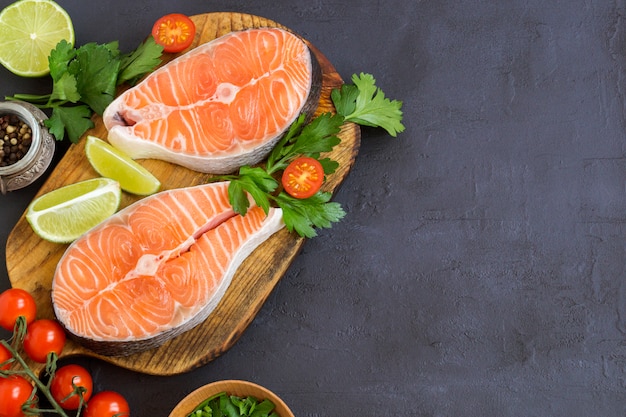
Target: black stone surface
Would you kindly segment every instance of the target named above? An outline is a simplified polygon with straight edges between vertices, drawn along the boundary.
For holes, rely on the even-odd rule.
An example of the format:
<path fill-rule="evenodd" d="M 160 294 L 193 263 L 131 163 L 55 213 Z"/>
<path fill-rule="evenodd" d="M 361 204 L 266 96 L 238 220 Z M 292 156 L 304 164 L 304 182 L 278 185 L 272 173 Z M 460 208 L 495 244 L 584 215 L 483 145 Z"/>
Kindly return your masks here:
<path fill-rule="evenodd" d="M 356 164 L 335 198 L 349 213 L 342 222 L 309 241 L 246 332 L 230 351 L 207 365 L 183 375 L 159 377 L 130 372 L 95 360 L 73 359 L 93 371 L 97 389 L 117 389 L 128 397 L 134 417 L 165 416 L 190 391 L 210 381 L 234 378 L 252 380 L 278 393 L 298 416 L 482 416 L 622 416 L 626 414 L 626 169 L 625 116 L 626 2 L 590 0 L 505 0 L 273 1 L 58 1 L 74 19 L 78 43 L 118 40 L 123 51 L 133 49 L 148 33 L 154 20 L 169 11 L 193 14 L 217 11 L 240 11 L 274 19 L 305 36 L 329 58 L 345 80 L 356 72 L 371 72 L 388 97 L 404 101 L 406 131 L 394 139 L 375 129 L 364 129 L 361 149 Z M 3 242 L 36 191 L 37 186 L 0 197 L 0 238 Z M 0 94 L 47 91 L 48 81 L 20 79 L 1 69 Z M 0 288 L 9 287 L 5 266 L 0 269 Z"/>

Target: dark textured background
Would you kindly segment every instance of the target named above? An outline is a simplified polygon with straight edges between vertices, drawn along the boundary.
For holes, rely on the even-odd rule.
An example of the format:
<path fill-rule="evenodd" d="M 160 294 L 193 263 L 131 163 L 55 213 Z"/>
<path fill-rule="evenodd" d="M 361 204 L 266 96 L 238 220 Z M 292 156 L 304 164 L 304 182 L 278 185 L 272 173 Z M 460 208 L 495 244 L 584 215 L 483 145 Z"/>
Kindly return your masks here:
<path fill-rule="evenodd" d="M 270 1 L 59 1 L 74 19 L 78 43 L 120 39 L 121 49 L 131 50 L 145 37 L 155 19 L 168 12 L 198 13 L 235 10 L 271 18 L 304 35 L 330 59 L 344 79 L 360 71 L 372 73 L 389 97 L 404 101 L 406 131 L 394 140 L 378 130 L 364 129 L 362 146 L 354 168 L 336 196 L 349 214 L 342 222 L 309 241 L 246 332 L 231 350 L 206 366 L 180 376 L 156 377 L 133 373 L 95 361 L 83 361 L 94 373 L 98 389 L 115 388 L 129 397 L 134 417 L 165 416 L 190 391 L 213 380 L 239 378 L 263 384 L 282 396 L 298 417 L 334 416 L 624 416 L 626 412 L 626 285 L 624 281 L 626 220 L 624 116 L 626 3 L 622 0 L 506 0 Z M 0 238 L 3 242 L 38 187 L 0 197 L 2 224 Z M 0 94 L 47 90 L 47 80 L 24 80 L 0 71 Z M 0 285 L 8 287 L 6 268 L 1 269 Z"/>

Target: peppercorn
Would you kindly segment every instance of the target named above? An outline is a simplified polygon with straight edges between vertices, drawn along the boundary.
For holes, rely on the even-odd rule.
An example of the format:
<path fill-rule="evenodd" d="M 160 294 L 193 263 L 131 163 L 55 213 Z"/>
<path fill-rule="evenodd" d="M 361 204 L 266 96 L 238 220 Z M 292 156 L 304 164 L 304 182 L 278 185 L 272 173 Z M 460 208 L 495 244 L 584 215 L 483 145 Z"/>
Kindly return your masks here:
<path fill-rule="evenodd" d="M 13 164 L 19 161 L 29 151 L 32 141 L 32 131 L 30 127 L 16 115 L 11 114 L 0 115 L 0 167 L 5 167 Z"/>

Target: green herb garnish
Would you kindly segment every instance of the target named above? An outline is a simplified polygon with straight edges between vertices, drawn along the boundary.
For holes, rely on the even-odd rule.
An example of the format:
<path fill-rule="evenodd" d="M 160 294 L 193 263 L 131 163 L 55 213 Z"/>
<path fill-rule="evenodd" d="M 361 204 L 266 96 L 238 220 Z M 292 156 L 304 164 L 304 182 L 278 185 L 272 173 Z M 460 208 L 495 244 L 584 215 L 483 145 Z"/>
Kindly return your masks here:
<path fill-rule="evenodd" d="M 386 130 L 391 136 L 396 137 L 398 133 L 403 132 L 405 128 L 401 122 L 402 120 L 401 101 L 387 99 L 382 90 L 375 85 L 375 80 L 372 75 L 361 73 L 360 76 L 355 74 L 352 77 L 353 85 L 344 84 L 340 90 L 333 90 L 331 94 L 331 98 L 336 108 L 338 114 L 342 115 L 346 120 L 363 126 L 380 127 Z"/>
<path fill-rule="evenodd" d="M 43 95 L 17 94 L 5 98 L 9 100 L 20 100 L 29 102 L 43 109 L 52 109 L 51 117 L 44 122 L 57 140 L 64 140 L 66 132 L 71 142 L 76 143 L 86 131 L 94 126 L 91 116 L 96 113 L 101 115 L 115 97 L 117 87 L 125 82 L 132 85 L 142 76 L 156 68 L 160 63 L 163 47 L 155 43 L 154 38 L 150 37 L 135 50 L 127 54 L 121 54 L 118 42 L 111 42 L 106 44 L 88 43 L 78 48 L 74 48 L 66 41 L 60 41 L 48 57 L 52 87 L 52 93 Z"/>
<path fill-rule="evenodd" d="M 290 127 L 290 128 L 283 138 L 279 141 L 270 154 L 266 166 L 266 170 L 270 175 L 279 171 L 284 170 L 290 162 L 299 156 L 304 155 L 314 157 L 322 162 L 326 161 L 326 164 L 322 163 L 326 174 L 333 173 L 337 166 L 337 162 L 330 163 L 326 160 L 319 160 L 320 153 L 329 152 L 342 140 L 337 136 L 345 119 L 339 115 L 333 115 L 329 113 L 325 113 L 312 120 L 310 124 L 305 124 L 306 115 L 302 114 Z"/>
<path fill-rule="evenodd" d="M 345 85 L 330 92 L 337 114 L 325 113 L 317 117 L 307 124 L 305 114 L 300 116 L 272 150 L 264 167 L 251 167 L 247 165 L 240 168 L 238 175 L 229 175 L 216 177 L 211 180 L 231 180 L 229 187 L 229 200 L 235 212 L 245 215 L 249 207 L 247 192 L 266 213 L 272 205 L 280 207 L 283 211 L 283 219 L 288 230 L 293 231 L 304 237 L 311 238 L 317 235 L 316 228 L 327 228 L 344 217 L 346 213 L 338 202 L 330 202 L 331 193 L 319 192 L 310 198 L 302 199 L 294 198 L 279 190 L 279 181 L 275 178 L 278 173 L 286 168 L 291 161 L 302 155 L 315 158 L 321 162 L 325 175 L 334 173 L 339 163 L 329 158 L 322 158 L 323 154 L 331 151 L 341 140 L 337 135 L 344 123 L 350 122 L 366 126 L 384 128 L 392 137 L 403 131 L 401 101 L 387 99 L 382 91 L 376 86 L 374 76 L 362 73 L 352 77 L 354 85 Z"/>
<path fill-rule="evenodd" d="M 210 397 L 198 405 L 187 417 L 218 417 L 222 416 L 231 417 L 279 417 L 274 411 L 275 406 L 270 400 L 266 399 L 260 401 L 256 398 L 251 396 L 245 397 L 241 397 L 227 394 L 223 392 Z"/>

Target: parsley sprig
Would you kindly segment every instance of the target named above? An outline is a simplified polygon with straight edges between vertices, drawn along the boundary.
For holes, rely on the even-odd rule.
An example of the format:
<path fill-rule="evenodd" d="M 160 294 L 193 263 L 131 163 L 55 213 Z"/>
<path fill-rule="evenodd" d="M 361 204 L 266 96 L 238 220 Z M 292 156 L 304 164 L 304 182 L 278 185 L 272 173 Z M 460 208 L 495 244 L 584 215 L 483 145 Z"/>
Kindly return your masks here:
<path fill-rule="evenodd" d="M 229 180 L 229 200 L 235 212 L 245 215 L 250 204 L 247 194 L 267 213 L 271 206 L 279 206 L 283 211 L 283 219 L 288 230 L 309 238 L 317 235 L 315 228 L 328 227 L 346 215 L 339 203 L 330 202 L 331 193 L 321 192 L 307 199 L 297 199 L 282 191 L 276 194 L 280 184 L 275 175 L 286 168 L 289 163 L 300 155 L 312 156 L 321 161 L 326 175 L 333 172 L 339 164 L 329 158 L 319 159 L 321 153 L 331 151 L 341 140 L 336 136 L 343 122 L 342 117 L 327 113 L 316 118 L 309 124 L 305 123 L 306 118 L 304 114 L 299 116 L 282 139 L 276 145 L 269 156 L 265 167 L 252 167 L 245 165 L 240 168 L 238 175 L 228 175 L 216 177 L 211 180 Z"/>
<path fill-rule="evenodd" d="M 397 100 L 388 100 L 380 88 L 376 87 L 374 77 L 370 74 L 361 73 L 360 75 L 354 74 L 352 77 L 353 85 L 345 84 L 338 90 L 331 91 L 331 98 L 336 108 L 338 114 L 342 115 L 346 121 L 352 122 L 360 125 L 374 127 L 380 127 L 386 130 L 391 136 L 396 137 L 398 133 L 403 132 L 405 128 L 402 122 L 402 102 Z"/>
<path fill-rule="evenodd" d="M 5 98 L 9 100 L 20 100 L 29 102 L 43 109 L 52 109 L 51 117 L 44 122 L 57 140 L 64 140 L 66 131 L 71 142 L 77 143 L 83 134 L 94 125 L 91 117 L 94 112 L 101 115 L 115 97 L 117 87 L 124 83 L 134 85 L 142 76 L 159 66 L 163 48 L 150 37 L 145 41 L 129 54 L 122 54 L 117 41 L 104 44 L 88 43 L 76 48 L 64 40 L 59 42 L 48 58 L 52 85 L 52 93 L 43 95 L 17 94 Z"/>
<path fill-rule="evenodd" d="M 328 228 L 347 215 L 339 203 L 330 201 L 332 194 L 328 192 L 320 192 L 306 199 L 298 199 L 290 196 L 279 188 L 279 182 L 275 177 L 292 161 L 302 155 L 315 158 L 321 162 L 325 175 L 333 174 L 338 166 L 337 162 L 321 155 L 332 151 L 342 140 L 337 136 L 345 122 L 350 122 L 365 126 L 384 128 L 393 137 L 405 130 L 402 121 L 401 101 L 389 100 L 375 84 L 375 79 L 371 74 L 352 75 L 353 85 L 344 84 L 340 89 L 336 89 L 331 92 L 331 97 L 337 113 L 324 113 L 307 123 L 305 114 L 300 115 L 270 153 L 264 167 L 241 166 L 238 175 L 228 175 L 216 177 L 211 180 L 229 180 L 229 200 L 235 212 L 245 215 L 250 205 L 248 195 L 267 213 L 271 206 L 279 206 L 283 211 L 283 219 L 288 230 L 307 238 L 316 237 L 316 228 Z"/>

